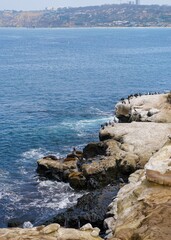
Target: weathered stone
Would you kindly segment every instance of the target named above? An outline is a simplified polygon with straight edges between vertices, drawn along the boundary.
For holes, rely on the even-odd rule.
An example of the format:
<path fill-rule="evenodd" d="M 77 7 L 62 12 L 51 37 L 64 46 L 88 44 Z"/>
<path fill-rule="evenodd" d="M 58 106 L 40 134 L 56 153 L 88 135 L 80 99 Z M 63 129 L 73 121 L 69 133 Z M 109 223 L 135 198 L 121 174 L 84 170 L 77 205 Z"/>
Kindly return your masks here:
<path fill-rule="evenodd" d="M 93 230 L 93 228 L 91 224 L 89 223 L 88 223 L 84 225 L 79 229 L 84 231 L 89 230 Z"/>
<path fill-rule="evenodd" d="M 163 148 L 160 149 L 159 152 L 158 152 L 151 157 L 148 163 L 147 163 L 145 167 L 146 171 L 146 176 L 148 180 L 159 184 L 171 186 L 171 141 L 170 138 Z"/>
<path fill-rule="evenodd" d="M 60 227 L 60 225 L 55 223 L 56 224 L 51 224 L 43 228 L 41 232 L 44 234 L 48 234 L 58 231 L 58 230 Z"/>
<path fill-rule="evenodd" d="M 71 187 L 77 190 L 84 189 L 88 188 L 87 187 L 87 183 L 86 179 L 83 174 L 82 172 L 73 172 L 69 174 L 68 179 L 69 182 Z"/>
<path fill-rule="evenodd" d="M 150 182 L 146 179 L 145 170 L 140 170 L 132 174 L 129 179 L 130 183 L 119 190 L 117 197 L 114 201 L 114 204 L 110 204 L 110 212 L 113 208 L 114 219 L 113 217 L 113 226 L 109 228 L 113 231 L 113 238 L 109 238 L 112 240 L 115 239 L 126 240 L 139 239 L 144 240 L 148 239 L 153 240 L 159 239 L 164 240 L 169 240 L 171 235 L 171 231 L 170 227 L 171 221 L 171 191 L 170 187 Z M 155 158 L 159 157 L 162 162 L 167 158 L 167 154 L 162 155 L 161 152 L 163 153 L 166 152 L 166 145 L 168 148 L 168 142 L 163 148 L 163 149 L 156 154 Z M 160 157 L 162 156 L 162 160 Z"/>
<path fill-rule="evenodd" d="M 118 148 L 114 147 L 115 148 L 111 147 L 110 154 L 111 156 L 117 152 L 120 160 L 120 163 L 123 163 L 126 159 L 124 161 L 124 158 L 132 159 L 132 165 L 137 167 L 133 169 L 143 168 L 151 156 L 156 152 L 163 146 L 167 139 L 170 132 L 171 134 L 171 123 L 167 123 L 163 124 L 159 123 L 145 122 L 133 122 L 131 123 L 119 123 L 115 125 L 115 127 L 108 126 L 100 131 L 100 136 L 109 135 L 110 133 L 110 141 L 119 141 L 121 145 L 117 144 Z M 126 153 L 132 154 L 132 157 L 128 155 Z"/>
<path fill-rule="evenodd" d="M 87 159 L 90 158 L 92 158 L 99 155 L 105 155 L 106 153 L 107 145 L 103 144 L 105 143 L 99 142 L 97 143 L 89 143 L 83 150 L 83 157 Z"/>
<path fill-rule="evenodd" d="M 77 171 L 77 162 L 75 158 L 73 159 L 69 158 L 68 161 L 66 161 L 60 160 L 56 161 L 49 159 L 45 159 L 43 158 L 37 161 L 38 165 L 37 172 L 38 170 L 38 173 L 42 174 L 47 177 L 49 178 L 53 178 L 60 181 L 67 181 L 68 179 L 69 174 L 72 172 Z"/>
<path fill-rule="evenodd" d="M 91 236 L 96 237 L 98 237 L 100 232 L 100 229 L 96 227 L 96 229 L 95 227 L 91 233 Z"/>
<path fill-rule="evenodd" d="M 102 240 L 97 233 L 99 232 L 99 229 L 95 228 L 93 228 L 89 230 L 80 230 L 63 228 L 61 227 L 57 224 L 52 224 L 48 226 L 47 226 L 40 230 L 39 230 L 38 226 L 37 228 L 27 229 L 14 228 L 10 229 L 0 229 L 0 239 L 3 240 L 58 240 L 56 239 L 63 240 Z"/>
<path fill-rule="evenodd" d="M 48 155 L 42 158 L 45 159 L 50 159 L 55 161 L 60 159 L 53 155 Z"/>
<path fill-rule="evenodd" d="M 160 123 L 161 122 L 166 123 L 164 122 L 170 123 L 171 121 L 171 112 L 170 97 L 170 93 L 167 94 L 151 95 L 144 95 L 136 97 L 134 97 L 128 100 L 127 99 L 123 102 L 124 103 L 120 102 L 116 105 L 116 115 L 122 123 L 124 118 L 127 122 L 135 121 L 150 122 L 156 122 Z"/>
<path fill-rule="evenodd" d="M 120 103 L 116 104 L 115 108 L 116 110 L 116 117 L 118 118 L 122 118 L 122 116 L 127 117 L 125 118 L 129 118 L 131 114 L 132 109 L 130 105 L 128 104 L 118 102 Z"/>

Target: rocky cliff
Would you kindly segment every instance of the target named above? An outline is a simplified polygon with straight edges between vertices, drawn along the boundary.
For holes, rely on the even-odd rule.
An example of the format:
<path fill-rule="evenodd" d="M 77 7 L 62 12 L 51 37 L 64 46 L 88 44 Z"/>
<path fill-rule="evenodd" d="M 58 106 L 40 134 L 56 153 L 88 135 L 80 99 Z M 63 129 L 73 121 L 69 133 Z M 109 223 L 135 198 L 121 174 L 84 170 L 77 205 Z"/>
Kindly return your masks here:
<path fill-rule="evenodd" d="M 167 240 L 171 239 L 171 187 L 171 93 L 166 94 L 142 95 L 131 95 L 126 99 L 122 99 L 116 106 L 116 113 L 119 123 L 108 123 L 103 125 L 100 131 L 99 136 L 101 141 L 96 143 L 89 143 L 83 150 L 83 152 L 75 150 L 64 159 L 58 159 L 54 156 L 46 156 L 38 161 L 38 172 L 44 176 L 62 181 L 68 181 L 73 188 L 78 189 L 97 189 L 118 181 L 122 182 L 123 187 L 119 190 L 117 196 L 108 207 L 107 217 L 104 221 L 104 225 L 108 239 L 113 240 Z M 31 229 L 0 229 L 0 239 L 4 240 L 9 239 L 13 240 L 22 239 L 58 239 L 83 240 L 100 239 L 99 234 L 100 229 L 94 228 L 89 224 L 84 226 L 80 230 L 63 228 L 58 224 L 52 224 L 47 226 L 43 226 Z M 103 202 L 102 193 L 96 203 Z M 129 184 L 125 183 L 129 175 Z"/>
<path fill-rule="evenodd" d="M 129 177 L 129 183 L 120 189 L 116 199 L 110 204 L 108 209 L 110 214 L 113 214 L 113 217 L 107 218 L 105 222 L 109 229 L 107 232 L 110 240 L 160 240 L 167 240 L 171 239 L 171 232 L 170 228 L 171 222 L 171 170 L 171 140 L 170 135 L 171 131 L 170 126 L 171 115 L 170 94 L 165 94 L 163 95 L 145 96 L 124 100 L 124 102 L 118 104 L 116 110 L 117 116 L 127 120 L 131 122 L 133 119 L 141 122 L 129 124 L 141 124 L 141 130 L 134 128 L 138 136 L 136 146 L 138 152 L 143 149 L 147 162 L 143 170 L 138 170 Z M 152 145 L 156 147 L 156 151 L 152 152 L 150 150 Z M 130 132 L 130 127 L 127 126 L 126 132 Z M 135 115 L 139 115 L 138 119 L 135 119 Z M 142 146 L 138 146 L 139 141 L 141 142 Z M 134 140 L 131 137 L 129 143 Z M 163 131 L 163 127 L 168 129 Z M 111 130 L 110 134 L 115 134 Z"/>
<path fill-rule="evenodd" d="M 170 189 L 171 173 L 170 165 L 171 159 L 171 141 L 169 140 L 160 151 L 151 157 L 150 161 L 145 165 L 145 170 L 139 170 L 132 174 L 129 179 L 129 184 L 124 186 L 119 192 L 116 199 L 114 201 L 109 207 L 110 213 L 112 212 L 115 216 L 111 219 L 105 221 L 110 223 L 108 226 L 112 232 L 110 240 L 131 240 L 135 239 L 139 240 L 147 240 L 145 239 L 154 240 L 167 240 L 171 239 L 171 188 Z"/>

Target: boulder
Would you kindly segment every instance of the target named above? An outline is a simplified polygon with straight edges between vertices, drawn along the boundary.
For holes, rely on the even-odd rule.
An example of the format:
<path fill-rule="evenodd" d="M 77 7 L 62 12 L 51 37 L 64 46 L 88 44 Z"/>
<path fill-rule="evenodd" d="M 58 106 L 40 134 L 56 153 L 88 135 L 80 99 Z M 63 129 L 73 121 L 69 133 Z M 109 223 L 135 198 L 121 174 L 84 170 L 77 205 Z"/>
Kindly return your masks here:
<path fill-rule="evenodd" d="M 69 174 L 75 171 L 77 171 L 77 160 L 74 158 L 69 158 L 68 160 L 64 159 L 61 159 L 57 161 L 55 161 L 49 158 L 42 158 L 37 161 L 38 167 L 37 166 L 37 171 L 39 174 L 51 179 L 53 179 L 61 181 L 68 181 L 68 178 Z"/>

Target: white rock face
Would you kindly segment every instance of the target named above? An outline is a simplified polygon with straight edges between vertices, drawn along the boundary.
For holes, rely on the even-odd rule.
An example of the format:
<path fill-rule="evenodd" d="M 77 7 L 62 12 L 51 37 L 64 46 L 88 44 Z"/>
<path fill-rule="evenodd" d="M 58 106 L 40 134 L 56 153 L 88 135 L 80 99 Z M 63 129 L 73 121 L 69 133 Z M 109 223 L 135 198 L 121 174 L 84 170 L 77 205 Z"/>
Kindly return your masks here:
<path fill-rule="evenodd" d="M 163 148 L 158 151 L 160 152 L 158 152 L 151 157 L 149 161 L 145 166 L 146 174 L 146 176 L 148 180 L 159 184 L 171 186 L 171 142 L 170 138 L 166 144 L 165 144 Z"/>

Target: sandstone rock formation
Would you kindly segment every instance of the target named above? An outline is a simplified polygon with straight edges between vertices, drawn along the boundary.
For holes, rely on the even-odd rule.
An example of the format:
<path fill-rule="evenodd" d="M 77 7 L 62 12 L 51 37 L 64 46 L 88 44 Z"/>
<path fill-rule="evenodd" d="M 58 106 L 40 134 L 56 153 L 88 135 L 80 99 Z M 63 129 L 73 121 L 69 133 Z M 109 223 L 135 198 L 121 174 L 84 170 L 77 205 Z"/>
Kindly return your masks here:
<path fill-rule="evenodd" d="M 151 158 L 145 167 L 145 170 L 139 170 L 132 174 L 129 179 L 129 184 L 120 189 L 118 193 L 117 197 L 114 202 L 109 205 L 109 212 L 114 214 L 113 222 L 109 226 L 112 236 L 109 240 L 130 240 L 134 239 L 147 240 L 169 240 L 171 237 L 171 189 L 168 183 L 170 178 L 164 175 L 170 172 L 170 163 L 171 143 L 170 139 L 163 148 Z M 148 170 L 155 172 L 154 176 L 150 171 L 150 175 Z M 160 173 L 161 174 L 156 174 L 156 171 Z M 163 177 L 161 181 L 161 176 Z M 167 180 L 165 183 L 165 179 Z"/>
<path fill-rule="evenodd" d="M 124 177 L 135 171 L 129 178 L 129 184 L 122 187 L 118 193 L 117 197 L 109 206 L 109 210 L 106 215 L 107 217 L 103 223 L 107 229 L 108 239 L 113 240 L 170 240 L 171 232 L 170 228 L 171 222 L 171 162 L 171 113 L 170 94 L 163 94 L 159 95 L 149 95 L 132 97 L 117 104 L 116 109 L 116 114 L 120 121 L 126 123 L 108 124 L 100 130 L 99 136 L 101 141 L 97 143 L 91 143 L 87 145 L 83 151 L 81 158 L 74 158 L 70 156 L 70 161 L 61 161 L 49 159 L 38 160 L 41 169 L 49 171 L 53 175 L 58 177 L 62 174 L 61 178 L 70 182 L 70 185 L 76 189 L 89 188 L 95 189 L 104 186 L 120 177 Z"/>
<path fill-rule="evenodd" d="M 28 229 L 15 228 L 9 229 L 0 229 L 0 239 L 3 240 L 102 240 L 102 239 L 99 235 L 100 229 L 96 228 L 93 228 L 90 223 L 88 226 L 83 226 L 82 229 L 78 230 L 74 229 L 63 228 L 58 224 L 51 224 L 51 225 L 44 227 L 46 226 L 41 226 Z"/>
<path fill-rule="evenodd" d="M 157 122 L 170 123 L 171 121 L 171 113 L 170 94 L 156 94 L 154 95 L 145 95 L 133 97 L 130 98 L 118 103 L 116 106 L 116 115 L 122 122 L 122 120 L 126 122 L 136 121 L 149 122 Z"/>
<path fill-rule="evenodd" d="M 168 99 L 169 94 L 162 94 L 158 95 L 153 95 L 137 96 L 116 104 L 116 113 L 118 118 L 128 120 L 132 123 L 119 123 L 106 126 L 100 130 L 99 137 L 102 142 L 90 143 L 83 149 L 83 153 L 70 154 L 64 159 L 58 160 L 50 158 L 43 158 L 38 161 L 38 171 L 41 172 L 48 177 L 52 177 L 58 180 L 68 181 L 73 189 L 95 189 L 106 185 L 114 181 L 120 177 L 125 178 L 137 169 L 143 168 L 151 156 L 159 150 L 167 140 L 167 136 L 171 133 L 171 109 L 171 105 Z"/>
<path fill-rule="evenodd" d="M 148 180 L 162 185 L 171 186 L 171 141 L 170 136 L 168 141 L 163 148 L 161 148 L 157 154 L 154 154 L 146 165 L 145 168 L 146 172 L 146 176 Z"/>

